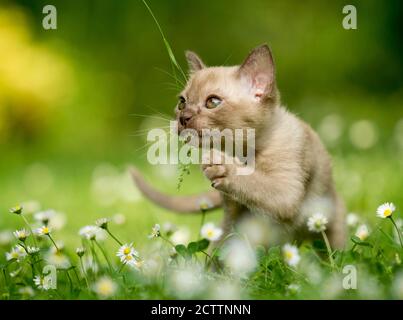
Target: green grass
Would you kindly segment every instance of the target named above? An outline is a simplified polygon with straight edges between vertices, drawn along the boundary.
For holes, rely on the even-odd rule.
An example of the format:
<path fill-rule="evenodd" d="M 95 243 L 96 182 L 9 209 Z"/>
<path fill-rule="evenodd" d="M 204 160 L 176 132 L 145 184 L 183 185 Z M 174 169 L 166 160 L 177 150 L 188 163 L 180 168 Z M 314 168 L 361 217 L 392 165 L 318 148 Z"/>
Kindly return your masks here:
<path fill-rule="evenodd" d="M 172 250 L 169 244 L 161 239 L 147 239 L 154 223 L 164 224 L 169 221 L 179 226 L 189 228 L 192 242 L 197 240 L 201 217 L 196 215 L 179 215 L 159 208 L 142 198 L 131 184 L 129 176 L 116 185 L 117 191 L 137 195 L 131 199 L 120 197 L 109 203 L 100 202 L 93 194 L 94 170 L 98 165 L 95 161 L 53 160 L 43 161 L 53 181 L 48 187 L 41 190 L 43 167 L 35 177 L 32 167 L 33 159 L 2 162 L 2 192 L 0 196 L 1 230 L 13 230 L 25 227 L 19 216 L 7 212 L 10 207 L 27 200 L 38 200 L 43 209 L 52 208 L 65 214 L 67 221 L 65 227 L 51 233 L 56 242 L 63 241 L 70 261 L 76 268 L 78 279 L 73 271 L 58 270 L 58 290 L 41 291 L 35 287 L 28 259 L 20 263 L 6 263 L 5 254 L 17 240 L 0 248 L 0 263 L 6 274 L 7 282 L 3 274 L 0 278 L 0 294 L 3 299 L 28 298 L 19 294 L 19 287 L 29 286 L 35 289 L 34 299 L 89 299 L 100 298 L 93 291 L 93 284 L 104 275 L 109 276 L 120 288 L 112 298 L 128 299 L 213 298 L 220 292 L 214 285 L 218 284 L 231 297 L 266 299 L 288 299 L 345 298 L 349 299 L 376 298 L 384 299 L 401 298 L 401 290 L 397 293 L 398 281 L 402 282 L 402 249 L 394 237 L 392 224 L 386 219 L 380 219 L 375 216 L 376 207 L 386 201 L 394 202 L 397 207 L 394 218 L 401 217 L 402 188 L 400 160 L 387 151 L 381 153 L 379 145 L 374 152 L 352 152 L 342 156 L 338 151 L 334 158 L 335 176 L 338 188 L 346 200 L 349 211 L 356 211 L 372 232 L 365 242 L 355 245 L 350 239 L 345 251 L 334 253 L 335 269 L 330 266 L 323 242 L 305 243 L 299 248 L 301 260 L 297 267 L 290 267 L 285 263 L 279 246 L 255 247 L 258 263 L 255 269 L 246 276 L 240 278 L 230 273 L 228 268 L 220 269 L 200 252 L 195 254 L 188 260 L 179 255 L 171 258 Z M 93 224 L 97 218 L 114 216 L 118 211 L 126 217 L 126 222 L 120 226 L 110 221 L 110 230 L 123 242 L 132 242 L 146 263 L 158 257 L 159 272 L 145 277 L 146 271 L 134 271 L 127 267 L 119 274 L 121 264 L 115 255 L 119 245 L 110 237 L 101 244 L 112 262 L 114 270 L 111 275 L 100 249 L 96 248 L 100 260 L 99 273 L 89 276 L 90 291 L 86 286 L 74 249 L 83 243 L 77 231 L 83 226 Z M 175 288 L 176 272 L 186 272 L 190 265 L 193 271 L 197 266 L 205 270 L 200 275 L 205 285 L 200 292 L 189 292 Z M 158 167 L 152 168 L 141 163 L 136 163 L 157 187 L 168 192 L 176 193 L 177 173 L 173 171 L 163 179 Z M 208 185 L 196 168 L 192 168 L 192 173 L 184 179 L 181 194 L 207 190 Z M 358 273 L 358 290 L 342 290 L 343 268 L 347 265 L 355 265 Z M 116 170 L 115 175 L 124 175 L 127 161 L 123 159 L 110 159 Z M 47 239 L 40 241 L 42 259 L 53 245 Z M 221 209 L 207 216 L 206 221 L 220 221 Z M 20 274 L 12 279 L 9 274 L 20 269 Z M 355 233 L 355 229 L 349 229 L 349 240 Z M 116 193 L 112 187 L 103 194 Z M 294 284 L 298 286 L 297 292 L 289 287 Z M 32 215 L 26 215 L 29 221 L 33 220 Z M 86 255 L 92 254 L 89 246 Z M 47 263 L 43 261 L 37 264 L 43 266 Z M 206 269 L 206 262 L 211 266 Z M 72 282 L 71 286 L 67 271 Z"/>
<path fill-rule="evenodd" d="M 377 207 L 386 201 L 396 203 L 395 221 L 400 217 L 403 204 L 402 155 L 393 144 L 389 125 L 394 116 L 393 111 L 381 119 L 382 130 L 377 145 L 368 151 L 355 150 L 345 136 L 330 149 L 334 160 L 334 175 L 337 187 L 345 200 L 349 211 L 356 212 L 370 229 L 370 235 L 363 241 L 351 240 L 356 230 L 350 227 L 345 251 L 332 252 L 335 265 L 330 265 L 324 241 L 306 242 L 298 248 L 301 259 L 297 266 L 289 266 L 285 261 L 280 247 L 272 244 L 255 246 L 245 257 L 235 257 L 235 262 L 252 261 L 245 274 L 235 274 L 224 247 L 211 258 L 198 250 L 196 244 L 177 247 L 174 254 L 169 234 L 163 233 L 164 238 L 151 239 L 147 237 L 155 223 L 171 222 L 181 228 L 188 228 L 192 242 L 199 240 L 200 216 L 181 215 L 158 208 L 140 196 L 130 181 L 126 168 L 128 162 L 137 165 L 157 188 L 172 193 L 193 193 L 208 189 L 209 185 L 196 168 L 192 168 L 190 175 L 184 177 L 180 191 L 177 190 L 178 173 L 146 165 L 144 159 L 144 150 L 124 156 L 129 148 L 125 143 L 114 147 L 97 146 L 104 154 L 80 152 L 73 141 L 74 152 L 64 151 L 62 146 L 51 154 L 50 147 L 42 147 L 10 146 L 10 152 L 3 152 L 0 162 L 0 231 L 24 228 L 24 220 L 8 211 L 16 204 L 30 200 L 38 201 L 43 209 L 54 209 L 63 213 L 67 220 L 64 227 L 51 233 L 58 246 L 64 243 L 60 256 L 68 259 L 71 268 L 57 268 L 57 290 L 41 290 L 33 281 L 34 277 L 42 275 L 42 268 L 50 262 L 46 260 L 54 245 L 49 238 L 37 238 L 41 252 L 36 257 L 26 257 L 21 261 L 6 261 L 6 253 L 19 242 L 14 238 L 0 246 L 0 299 L 92 299 L 105 298 L 100 294 L 99 281 L 106 278 L 115 286 L 114 294 L 107 297 L 113 299 L 243 298 L 249 299 L 403 299 L 403 286 L 402 249 L 395 237 L 393 227 L 389 220 L 376 218 L 375 213 Z M 123 243 L 132 243 L 146 265 L 138 270 L 123 266 L 115 255 L 120 245 L 111 237 L 98 244 L 82 239 L 77 233 L 84 225 L 93 225 L 96 219 L 104 217 L 112 218 L 108 229 Z M 177 85 L 183 82 L 177 75 L 186 78 L 158 21 L 146 1 L 142 1 L 158 27 L 172 65 L 172 75 Z M 377 103 L 369 106 L 360 98 L 358 102 L 348 96 L 346 110 L 357 118 L 362 116 L 362 105 L 378 114 L 380 109 Z M 86 246 L 86 251 L 83 258 L 92 257 L 96 260 L 97 272 L 82 272 L 80 260 L 75 253 L 77 246 Z M 342 285 L 348 275 L 342 272 L 346 266 L 354 266 L 357 273 L 357 290 L 345 290 Z M 324 115 L 302 104 L 304 118 L 315 119 Z M 206 217 L 206 221 L 219 221 L 223 210 L 217 210 Z M 118 225 L 113 219 L 116 213 L 124 214 L 126 222 Z M 25 214 L 29 224 L 33 223 L 33 215 Z M 20 288 L 28 288 L 32 294 L 21 293 Z M 33 246 L 34 240 L 31 236 L 25 241 Z"/>

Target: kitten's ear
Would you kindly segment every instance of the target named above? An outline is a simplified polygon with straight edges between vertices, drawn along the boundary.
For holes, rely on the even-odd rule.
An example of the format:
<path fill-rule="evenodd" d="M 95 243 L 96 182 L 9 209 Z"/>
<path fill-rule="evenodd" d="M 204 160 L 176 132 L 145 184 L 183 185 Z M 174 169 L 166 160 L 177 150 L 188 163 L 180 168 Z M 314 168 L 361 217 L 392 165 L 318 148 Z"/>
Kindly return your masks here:
<path fill-rule="evenodd" d="M 191 51 L 186 51 L 185 53 L 187 61 L 188 61 L 190 72 L 192 73 L 200 70 L 206 68 L 205 64 L 202 61 L 197 54 Z"/>
<path fill-rule="evenodd" d="M 246 80 L 250 87 L 251 93 L 256 99 L 260 101 L 263 99 L 272 95 L 275 84 L 275 72 L 274 63 L 270 48 L 265 44 L 254 49 L 248 56 L 240 67 L 238 71 L 241 78 L 242 79 Z"/>

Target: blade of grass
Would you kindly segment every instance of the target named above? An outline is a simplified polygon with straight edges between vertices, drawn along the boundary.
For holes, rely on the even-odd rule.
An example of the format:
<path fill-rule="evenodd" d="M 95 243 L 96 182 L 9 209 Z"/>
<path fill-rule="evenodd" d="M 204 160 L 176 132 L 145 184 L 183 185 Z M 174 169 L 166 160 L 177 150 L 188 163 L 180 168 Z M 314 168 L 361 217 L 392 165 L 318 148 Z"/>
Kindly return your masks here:
<path fill-rule="evenodd" d="M 162 38 L 168 54 L 171 62 L 175 67 L 181 74 L 185 80 L 186 82 L 187 78 L 186 75 L 183 70 L 178 63 L 176 59 L 172 49 L 167 39 L 166 38 L 164 33 L 159 23 L 152 10 L 148 4 L 145 0 L 141 0 L 146 7 L 153 19 L 156 24 L 157 27 Z M 176 79 L 176 74 L 174 74 L 174 75 Z"/>

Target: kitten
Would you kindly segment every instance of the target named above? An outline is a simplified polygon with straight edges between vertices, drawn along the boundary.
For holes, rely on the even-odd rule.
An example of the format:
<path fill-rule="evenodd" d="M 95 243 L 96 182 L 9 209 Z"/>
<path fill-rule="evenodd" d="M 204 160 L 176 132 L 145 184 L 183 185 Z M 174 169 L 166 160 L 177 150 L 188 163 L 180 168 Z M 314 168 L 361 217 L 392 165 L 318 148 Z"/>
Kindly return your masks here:
<path fill-rule="evenodd" d="M 249 175 L 235 175 L 236 164 L 212 164 L 202 165 L 203 174 L 212 182 L 213 190 L 200 195 L 176 197 L 158 192 L 145 182 L 137 170 L 132 169 L 132 175 L 138 187 L 146 197 L 165 208 L 178 212 L 200 212 L 199 204 L 202 199 L 208 198 L 212 208 L 224 207 L 223 238 L 228 234 L 239 220 L 253 212 L 267 216 L 284 230 L 291 240 L 303 240 L 310 236 L 307 230 L 306 222 L 309 216 L 319 211 L 325 215 L 329 221 L 326 232 L 333 247 L 340 248 L 344 246 L 345 237 L 344 214 L 345 208 L 334 187 L 330 157 L 318 136 L 310 126 L 286 110 L 280 103 L 280 95 L 276 85 L 274 63 L 270 49 L 266 44 L 253 49 L 241 66 L 225 67 L 207 67 L 194 52 L 185 52 L 190 68 L 190 78 L 180 96 L 178 105 L 175 110 L 179 131 L 189 127 L 199 132 L 204 128 L 216 128 L 221 129 L 254 128 L 256 137 L 255 146 L 255 171 Z"/>

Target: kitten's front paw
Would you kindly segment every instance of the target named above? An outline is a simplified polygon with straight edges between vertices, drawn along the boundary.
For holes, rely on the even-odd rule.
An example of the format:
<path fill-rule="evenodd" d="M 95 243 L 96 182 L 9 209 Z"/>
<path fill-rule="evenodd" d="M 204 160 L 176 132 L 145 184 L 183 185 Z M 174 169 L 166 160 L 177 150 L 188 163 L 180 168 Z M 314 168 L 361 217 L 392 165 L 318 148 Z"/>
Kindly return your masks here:
<path fill-rule="evenodd" d="M 231 178 L 234 174 L 236 169 L 235 160 L 230 158 L 222 152 L 215 151 L 206 155 L 203 162 L 202 169 L 204 174 L 212 183 L 212 187 L 218 190 L 223 191 L 227 191 L 229 186 L 230 186 Z"/>
<path fill-rule="evenodd" d="M 205 166 L 203 170 L 204 175 L 212 182 L 212 187 L 218 189 L 223 187 L 228 183 L 227 179 L 229 174 L 229 171 L 226 165 L 211 165 L 209 166 Z"/>

